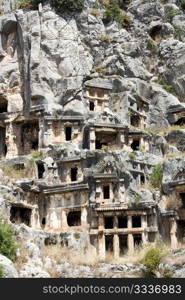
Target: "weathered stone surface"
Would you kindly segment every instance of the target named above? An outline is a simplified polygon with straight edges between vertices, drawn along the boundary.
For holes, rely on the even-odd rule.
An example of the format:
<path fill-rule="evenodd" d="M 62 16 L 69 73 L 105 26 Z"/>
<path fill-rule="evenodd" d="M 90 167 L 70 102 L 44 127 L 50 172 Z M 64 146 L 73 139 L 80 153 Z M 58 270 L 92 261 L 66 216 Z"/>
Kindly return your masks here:
<path fill-rule="evenodd" d="M 6 257 L 0 254 L 0 265 L 2 265 L 3 269 L 4 277 L 7 278 L 17 278 L 18 276 L 17 270 L 15 268 L 13 262 Z"/>

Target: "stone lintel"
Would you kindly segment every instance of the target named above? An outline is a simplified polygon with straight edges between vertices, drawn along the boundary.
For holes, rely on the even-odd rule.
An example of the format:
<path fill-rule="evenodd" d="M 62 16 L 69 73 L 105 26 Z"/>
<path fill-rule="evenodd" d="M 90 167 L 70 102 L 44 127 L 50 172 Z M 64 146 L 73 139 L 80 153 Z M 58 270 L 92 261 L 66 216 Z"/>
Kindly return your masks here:
<path fill-rule="evenodd" d="M 40 191 L 45 194 L 53 194 L 60 193 L 71 192 L 79 190 L 89 190 L 89 185 L 87 184 L 77 184 L 75 185 L 67 185 L 51 186 L 40 186 Z"/>
<path fill-rule="evenodd" d="M 113 133 L 114 132 L 117 130 L 123 129 L 121 130 L 127 129 L 127 126 L 122 124 L 115 124 L 109 123 L 111 124 L 103 123 L 97 123 L 92 126 L 90 127 L 92 128 L 94 127 L 96 132 L 111 132 L 111 129 Z"/>
<path fill-rule="evenodd" d="M 80 121 L 84 121 L 84 117 L 80 116 L 61 116 L 57 117 L 53 116 L 48 116 L 43 118 L 45 119 L 43 120 L 50 121 L 59 121 L 64 122 L 69 121 L 73 122 Z"/>

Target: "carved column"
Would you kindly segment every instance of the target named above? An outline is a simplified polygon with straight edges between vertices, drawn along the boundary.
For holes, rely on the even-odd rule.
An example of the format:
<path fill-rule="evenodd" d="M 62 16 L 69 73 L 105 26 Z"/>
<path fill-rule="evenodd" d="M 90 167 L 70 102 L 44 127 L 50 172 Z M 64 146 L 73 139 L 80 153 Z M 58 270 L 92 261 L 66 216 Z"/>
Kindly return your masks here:
<path fill-rule="evenodd" d="M 177 233 L 177 224 L 175 218 L 171 218 L 170 223 L 170 231 L 171 243 L 171 247 L 172 249 L 176 249 L 178 244 L 176 233 Z"/>
<path fill-rule="evenodd" d="M 39 121 L 39 130 L 38 145 L 39 149 L 43 148 L 44 146 L 44 120 L 42 119 L 40 120 Z"/>
<path fill-rule="evenodd" d="M 130 234 L 129 232 L 127 242 L 128 247 L 128 251 L 131 256 L 134 252 L 134 241 L 133 234 Z"/>
<path fill-rule="evenodd" d="M 133 254 L 134 252 L 134 241 L 133 234 L 130 233 L 129 232 L 127 241 L 128 249 L 129 254 Z M 128 229 L 131 229 L 132 227 L 132 216 L 128 215 L 127 225 Z"/>
<path fill-rule="evenodd" d="M 119 258 L 120 252 L 119 238 L 118 234 L 114 234 L 113 241 L 113 251 L 115 260 L 117 258 Z"/>
<path fill-rule="evenodd" d="M 94 128 L 91 128 L 90 131 L 90 150 L 95 150 L 95 138 L 96 140 L 95 132 Z"/>
<path fill-rule="evenodd" d="M 68 227 L 67 220 L 67 215 L 65 210 L 62 210 L 61 215 L 61 224 L 62 230 L 63 230 Z"/>
<path fill-rule="evenodd" d="M 104 261 L 105 259 L 106 250 L 105 247 L 105 243 L 104 226 L 104 219 L 103 215 L 100 215 L 98 221 L 98 253 L 99 259 L 100 261 Z"/>
<path fill-rule="evenodd" d="M 85 207 L 83 207 L 81 211 L 81 223 L 82 227 L 87 228 L 88 225 L 87 220 L 87 208 Z"/>
<path fill-rule="evenodd" d="M 142 240 L 143 244 L 146 244 L 148 240 L 147 224 L 147 217 L 146 215 L 142 215 L 141 218 L 141 226 L 144 230 L 144 232 L 142 232 Z"/>

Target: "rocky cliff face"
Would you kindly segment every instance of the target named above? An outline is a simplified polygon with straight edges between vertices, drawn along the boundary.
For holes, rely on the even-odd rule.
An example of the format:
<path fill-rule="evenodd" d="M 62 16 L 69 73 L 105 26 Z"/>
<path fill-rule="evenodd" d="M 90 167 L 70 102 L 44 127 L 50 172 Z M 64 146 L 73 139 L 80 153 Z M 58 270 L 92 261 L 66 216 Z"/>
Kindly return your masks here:
<path fill-rule="evenodd" d="M 79 11 L 62 9 L 58 11 L 48 2 L 42 1 L 35 10 L 25 8 L 16 0 L 0 1 L 0 188 L 1 192 L 0 201 L 1 212 L 13 223 L 19 239 L 25 241 L 29 259 L 21 268 L 19 276 L 49 277 L 48 268 L 44 270 L 43 251 L 47 246 L 60 244 L 71 249 L 93 254 L 101 261 L 105 260 L 107 251 L 112 251 L 115 259 L 125 255 L 126 251 L 133 253 L 135 245 L 142 243 L 155 242 L 160 236 L 175 249 L 184 240 L 185 216 L 185 167 L 183 154 L 185 146 L 185 58 L 185 15 L 182 1 L 168 0 L 137 0 L 123 1 L 85 0 L 83 9 Z M 51 268 L 56 262 L 47 261 Z M 116 16 L 112 10 L 113 5 L 117 12 Z M 63 271 L 58 265 L 60 277 Z M 35 246 L 37 254 L 32 253 Z"/>

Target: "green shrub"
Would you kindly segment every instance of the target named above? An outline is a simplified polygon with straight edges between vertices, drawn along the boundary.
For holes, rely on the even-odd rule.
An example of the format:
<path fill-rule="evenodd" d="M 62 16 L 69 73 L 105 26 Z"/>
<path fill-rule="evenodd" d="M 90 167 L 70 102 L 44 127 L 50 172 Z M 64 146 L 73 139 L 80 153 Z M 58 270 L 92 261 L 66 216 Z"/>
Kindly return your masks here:
<path fill-rule="evenodd" d="M 168 5 L 166 6 L 165 7 L 165 12 L 166 18 L 168 22 L 171 22 L 176 15 L 178 15 L 182 14 L 181 10 L 173 8 L 172 6 Z"/>
<path fill-rule="evenodd" d="M 184 35 L 184 30 L 180 27 L 182 26 L 176 25 L 172 26 L 174 27 L 175 33 L 175 38 L 176 38 L 181 41 L 182 41 L 182 39 Z"/>
<path fill-rule="evenodd" d="M 150 184 L 155 188 L 160 188 L 163 174 L 163 170 L 161 165 L 159 164 L 157 164 L 154 168 L 151 175 L 150 176 Z"/>
<path fill-rule="evenodd" d="M 174 274 L 174 272 L 171 268 L 170 270 L 170 267 L 165 267 L 162 274 L 163 278 L 172 278 Z"/>
<path fill-rule="evenodd" d="M 169 93 L 176 95 L 176 93 L 175 88 L 171 85 L 169 85 L 165 79 L 163 78 L 165 77 L 161 77 L 157 82 L 159 84 Z"/>
<path fill-rule="evenodd" d="M 4 278 L 5 274 L 4 276 L 4 269 L 2 265 L 0 263 L 0 278 Z"/>
<path fill-rule="evenodd" d="M 83 9 L 84 5 L 84 0 L 50 0 L 50 3 L 52 7 L 59 11 L 61 10 L 62 12 L 63 10 L 70 11 L 78 11 Z M 38 9 L 39 2 L 40 3 L 44 3 L 48 1 L 46 0 L 19 0 L 18 4 L 18 8 L 23 9 Z"/>
<path fill-rule="evenodd" d="M 129 158 L 132 160 L 134 160 L 136 156 L 137 155 L 133 152 L 129 153 Z"/>
<path fill-rule="evenodd" d="M 108 5 L 104 13 L 104 17 L 103 20 L 106 24 L 110 22 L 116 21 L 121 27 L 127 27 L 131 25 L 131 21 L 130 17 L 126 14 L 126 12 L 121 9 L 120 9 L 118 4 L 112 4 Z"/>
<path fill-rule="evenodd" d="M 39 150 L 33 150 L 32 149 L 31 154 L 33 160 L 42 159 L 43 157 L 43 152 Z"/>
<path fill-rule="evenodd" d="M 74 235 L 74 238 L 78 240 L 79 238 L 80 240 L 80 233 L 78 232 L 76 232 L 72 235 Z"/>
<path fill-rule="evenodd" d="M 151 39 L 147 41 L 147 49 L 151 51 L 151 53 L 155 54 L 156 52 L 157 54 L 158 48 L 158 47 L 156 43 L 152 40 Z"/>
<path fill-rule="evenodd" d="M 164 254 L 164 250 L 163 252 L 162 249 L 158 248 L 150 248 L 145 254 L 141 262 L 145 267 L 147 269 L 143 270 L 143 276 L 146 278 L 154 278 L 156 277 L 156 273 L 158 269 L 158 267 Z"/>
<path fill-rule="evenodd" d="M 52 6 L 58 10 L 76 11 L 79 11 L 83 9 L 84 5 L 84 0 L 74 0 L 76 1 L 72 0 L 50 0 Z"/>
<path fill-rule="evenodd" d="M 14 232 L 12 226 L 8 224 L 6 220 L 2 217 L 0 217 L 0 254 L 1 254 L 5 256 L 11 260 L 14 261 L 16 260 L 16 254 L 18 247 L 18 245 L 16 241 L 14 236 Z"/>
<path fill-rule="evenodd" d="M 185 9 L 185 0 L 181 0 L 177 1 L 179 2 L 181 8 L 184 9 Z"/>

